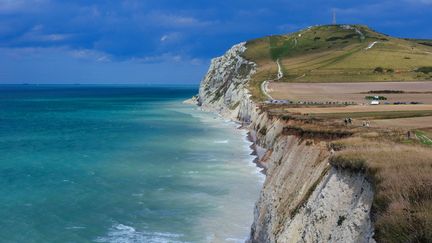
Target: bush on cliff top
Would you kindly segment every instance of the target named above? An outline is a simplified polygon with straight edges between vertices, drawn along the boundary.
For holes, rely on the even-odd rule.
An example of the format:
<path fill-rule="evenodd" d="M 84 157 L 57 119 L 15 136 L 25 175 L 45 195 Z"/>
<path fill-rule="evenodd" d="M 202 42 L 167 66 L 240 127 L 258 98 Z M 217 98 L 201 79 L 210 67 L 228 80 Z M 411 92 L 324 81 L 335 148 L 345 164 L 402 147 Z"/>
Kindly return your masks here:
<path fill-rule="evenodd" d="M 406 145 L 382 141 L 373 141 L 361 138 L 349 138 L 337 142 L 343 144 L 344 149 L 336 154 L 330 159 L 330 163 L 337 167 L 365 173 L 372 183 L 375 191 L 373 206 L 373 217 L 375 225 L 375 239 L 379 242 L 432 242 L 432 149 L 416 145 Z"/>

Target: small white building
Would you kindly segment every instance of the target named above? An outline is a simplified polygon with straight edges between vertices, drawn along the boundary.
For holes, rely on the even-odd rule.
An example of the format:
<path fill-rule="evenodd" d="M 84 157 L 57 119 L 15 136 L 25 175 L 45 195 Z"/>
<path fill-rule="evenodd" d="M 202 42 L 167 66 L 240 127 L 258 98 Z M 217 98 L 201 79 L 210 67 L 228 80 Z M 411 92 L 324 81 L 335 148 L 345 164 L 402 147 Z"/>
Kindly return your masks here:
<path fill-rule="evenodd" d="M 372 100 L 370 103 L 370 105 L 379 105 L 380 103 L 380 101 L 378 100 Z"/>

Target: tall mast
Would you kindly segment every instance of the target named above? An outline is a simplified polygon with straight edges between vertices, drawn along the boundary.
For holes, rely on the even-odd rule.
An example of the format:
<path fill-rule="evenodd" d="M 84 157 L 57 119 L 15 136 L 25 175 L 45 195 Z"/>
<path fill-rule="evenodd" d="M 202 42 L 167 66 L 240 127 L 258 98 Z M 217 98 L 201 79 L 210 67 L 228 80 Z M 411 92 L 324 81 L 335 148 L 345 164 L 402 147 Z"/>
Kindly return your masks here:
<path fill-rule="evenodd" d="M 336 10 L 333 9 L 333 15 L 332 24 L 335 25 L 337 24 L 336 17 Z"/>

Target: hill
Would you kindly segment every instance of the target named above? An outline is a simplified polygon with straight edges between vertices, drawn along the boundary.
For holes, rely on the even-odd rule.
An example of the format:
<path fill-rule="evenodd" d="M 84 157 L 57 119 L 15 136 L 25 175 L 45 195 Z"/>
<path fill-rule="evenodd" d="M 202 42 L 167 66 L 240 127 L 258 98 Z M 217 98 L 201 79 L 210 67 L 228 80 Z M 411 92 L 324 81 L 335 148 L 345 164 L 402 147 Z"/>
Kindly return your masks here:
<path fill-rule="evenodd" d="M 397 38 L 382 34 L 362 25 L 326 25 L 310 27 L 294 33 L 283 35 L 275 35 L 248 41 L 246 45 L 247 49 L 243 56 L 259 65 L 257 71 L 253 78 L 257 86 L 262 80 L 274 79 L 277 75 L 277 69 L 276 60 L 280 61 L 284 77 L 278 81 L 285 82 L 350 82 L 383 81 L 405 81 L 432 80 L 432 40 L 405 39 Z"/>
<path fill-rule="evenodd" d="M 258 164 L 265 169 L 266 181 L 256 205 L 253 223 L 249 242 L 326 242 L 432 242 L 432 179 L 431 127 L 432 115 L 432 82 L 427 81 L 431 62 L 429 41 L 423 40 L 393 38 L 373 31 L 363 26 L 318 26 L 288 35 L 267 37 L 235 45 L 223 56 L 213 59 L 209 70 L 201 84 L 197 103 L 205 110 L 213 110 L 225 117 L 236 120 L 251 131 L 251 136 L 257 145 Z M 282 64 L 283 77 L 277 80 L 280 75 L 278 64 Z M 391 80 L 400 82 L 378 82 Z"/>

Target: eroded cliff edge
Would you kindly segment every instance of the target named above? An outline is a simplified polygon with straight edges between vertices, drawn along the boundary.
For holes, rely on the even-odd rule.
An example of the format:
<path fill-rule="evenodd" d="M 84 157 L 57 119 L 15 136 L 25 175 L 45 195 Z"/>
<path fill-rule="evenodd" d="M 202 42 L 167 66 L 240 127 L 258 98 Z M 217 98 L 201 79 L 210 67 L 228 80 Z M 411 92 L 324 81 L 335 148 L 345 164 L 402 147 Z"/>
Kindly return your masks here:
<path fill-rule="evenodd" d="M 301 127 L 305 121 L 293 119 L 281 119 L 272 115 L 260 108 L 260 104 L 253 101 L 248 90 L 248 83 L 256 69 L 256 64 L 245 59 L 242 54 L 246 49 L 245 43 L 241 43 L 231 48 L 225 55 L 212 60 L 209 71 L 201 83 L 197 102 L 203 109 L 217 112 L 224 116 L 238 121 L 246 125 L 255 139 L 255 143 L 266 151 L 259 159 L 260 164 L 266 168 L 266 179 L 259 198 L 256 204 L 249 242 L 373 242 L 373 226 L 371 222 L 370 213 L 373 197 L 373 188 L 364 175 L 357 172 L 346 171 L 332 167 L 328 161 L 332 151 L 328 138 L 320 134 L 308 133 L 307 137 L 300 133 L 292 132 L 289 128 L 293 126 Z"/>

